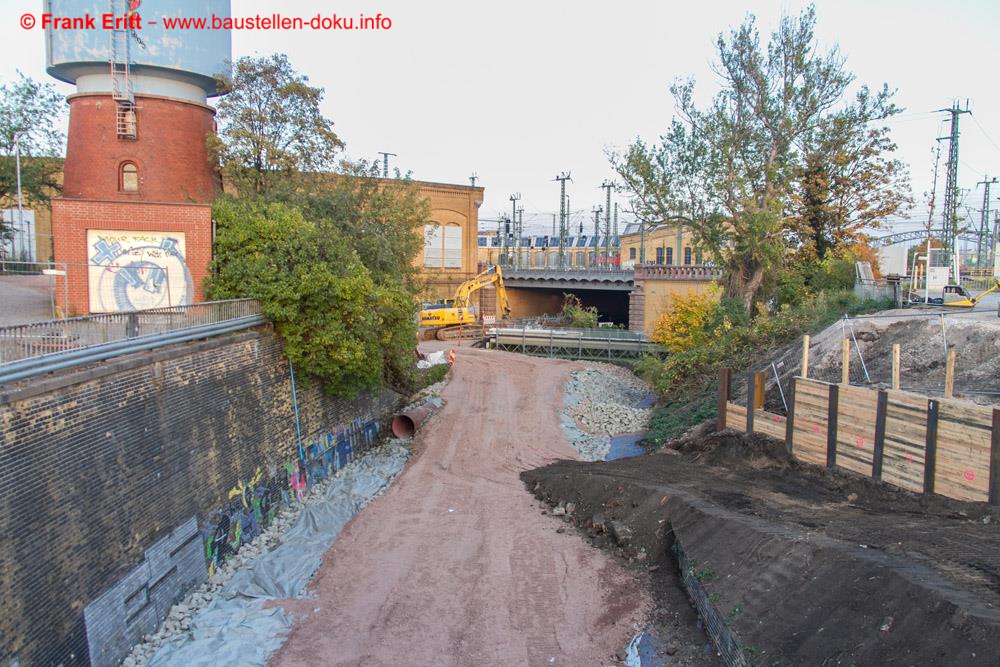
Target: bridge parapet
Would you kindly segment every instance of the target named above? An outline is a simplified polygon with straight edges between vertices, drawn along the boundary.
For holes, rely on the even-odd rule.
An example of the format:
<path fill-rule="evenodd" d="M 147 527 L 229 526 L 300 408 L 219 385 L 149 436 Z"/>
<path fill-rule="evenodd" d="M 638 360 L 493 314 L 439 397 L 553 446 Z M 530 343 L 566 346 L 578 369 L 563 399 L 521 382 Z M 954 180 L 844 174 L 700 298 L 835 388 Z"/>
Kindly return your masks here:
<path fill-rule="evenodd" d="M 507 285 L 513 287 L 542 287 L 614 290 L 619 291 L 631 291 L 634 285 L 634 272 L 630 270 L 591 268 L 587 268 L 504 269 L 504 280 Z"/>
<path fill-rule="evenodd" d="M 635 280 L 665 280 L 688 281 L 709 281 L 721 279 L 723 272 L 721 268 L 712 266 L 700 265 L 675 265 L 643 264 L 635 266 Z"/>

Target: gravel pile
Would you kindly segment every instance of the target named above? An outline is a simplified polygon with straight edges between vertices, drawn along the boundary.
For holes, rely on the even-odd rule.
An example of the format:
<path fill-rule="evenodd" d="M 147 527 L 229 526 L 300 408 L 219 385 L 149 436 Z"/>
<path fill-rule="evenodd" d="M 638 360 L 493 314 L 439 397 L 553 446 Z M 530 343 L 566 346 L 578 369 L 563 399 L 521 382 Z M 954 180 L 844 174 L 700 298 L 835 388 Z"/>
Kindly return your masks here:
<path fill-rule="evenodd" d="M 597 364 L 593 367 L 573 372 L 566 391 L 580 401 L 588 400 L 597 403 L 605 402 L 634 407 L 645 401 L 650 394 L 650 389 L 645 383 L 629 371 L 620 367 L 609 364 Z"/>
<path fill-rule="evenodd" d="M 561 414 L 561 425 L 572 446 L 588 461 L 605 460 L 611 448 L 611 436 L 646 430 L 651 410 L 637 406 L 649 404 L 651 395 L 648 386 L 627 370 L 612 365 L 598 364 L 583 370 L 572 372 L 566 387 L 563 410 Z"/>
<path fill-rule="evenodd" d="M 588 433 L 614 435 L 635 432 L 645 429 L 649 419 L 650 410 L 634 408 L 615 403 L 583 401 L 569 408 L 570 413 L 582 430 Z"/>

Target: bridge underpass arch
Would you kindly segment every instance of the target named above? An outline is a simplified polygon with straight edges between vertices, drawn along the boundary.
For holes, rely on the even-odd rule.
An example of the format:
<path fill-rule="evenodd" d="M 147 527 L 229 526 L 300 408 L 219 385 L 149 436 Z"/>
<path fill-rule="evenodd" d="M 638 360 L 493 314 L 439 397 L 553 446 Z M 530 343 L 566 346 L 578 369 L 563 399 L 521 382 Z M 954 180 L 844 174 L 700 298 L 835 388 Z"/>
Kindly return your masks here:
<path fill-rule="evenodd" d="M 596 308 L 599 314 L 599 322 L 609 322 L 627 327 L 629 323 L 629 300 L 630 292 L 625 290 L 589 289 L 578 287 L 531 287 L 517 286 L 507 288 L 513 318 L 535 317 L 543 315 L 556 315 L 560 313 L 565 294 L 575 294 L 584 306 Z"/>

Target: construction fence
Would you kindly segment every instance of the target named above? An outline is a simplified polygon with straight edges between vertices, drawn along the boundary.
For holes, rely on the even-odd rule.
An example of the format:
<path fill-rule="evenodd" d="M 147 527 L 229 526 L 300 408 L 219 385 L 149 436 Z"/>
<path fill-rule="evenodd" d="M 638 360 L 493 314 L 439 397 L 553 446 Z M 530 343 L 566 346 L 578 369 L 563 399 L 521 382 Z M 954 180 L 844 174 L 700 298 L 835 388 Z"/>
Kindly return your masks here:
<path fill-rule="evenodd" d="M 718 427 L 762 433 L 785 441 L 789 453 L 802 462 L 841 468 L 915 492 L 934 493 L 960 500 L 996 503 L 1000 500 L 1000 410 L 950 398 L 931 398 L 895 389 L 877 390 L 794 377 L 787 401 L 787 416 L 763 410 L 764 373 L 751 373 L 747 382 L 746 408 L 731 401 L 732 370 L 721 370 L 718 399 Z"/>

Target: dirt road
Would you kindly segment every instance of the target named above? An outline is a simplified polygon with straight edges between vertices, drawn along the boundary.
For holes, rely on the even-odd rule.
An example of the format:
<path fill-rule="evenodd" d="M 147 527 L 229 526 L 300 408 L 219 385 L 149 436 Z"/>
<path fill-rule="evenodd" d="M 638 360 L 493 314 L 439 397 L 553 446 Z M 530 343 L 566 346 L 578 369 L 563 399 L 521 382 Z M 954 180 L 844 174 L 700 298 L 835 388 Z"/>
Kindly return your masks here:
<path fill-rule="evenodd" d="M 563 521 L 545 514 L 517 477 L 521 471 L 558 459 L 578 458 L 560 432 L 558 417 L 564 385 L 574 364 L 472 349 L 460 349 L 452 379 L 442 395 L 448 403 L 417 436 L 412 463 L 389 491 L 357 515 L 328 553 L 311 587 L 317 597 L 293 607 L 298 619 L 288 641 L 270 663 L 274 665 L 599 665 L 612 663 L 628 641 L 648 605 L 646 586 L 605 554 L 587 544 L 575 531 L 557 532 Z"/>

